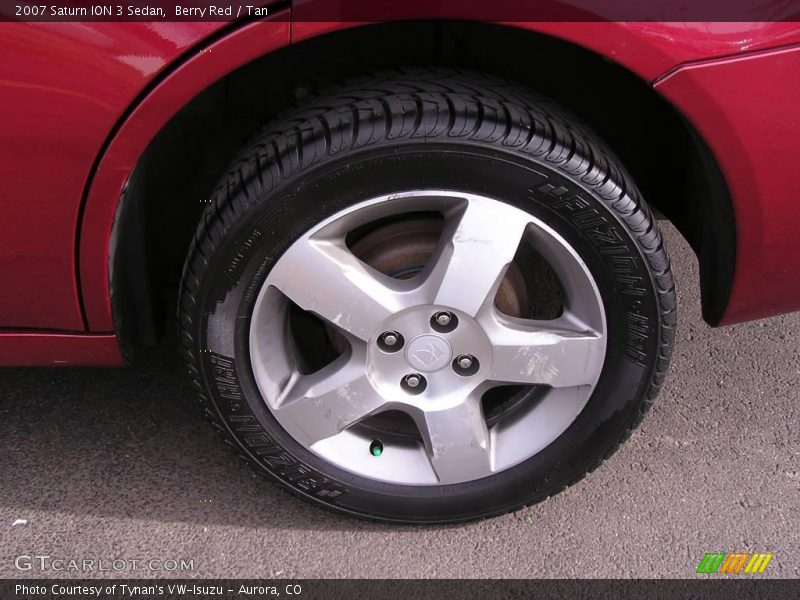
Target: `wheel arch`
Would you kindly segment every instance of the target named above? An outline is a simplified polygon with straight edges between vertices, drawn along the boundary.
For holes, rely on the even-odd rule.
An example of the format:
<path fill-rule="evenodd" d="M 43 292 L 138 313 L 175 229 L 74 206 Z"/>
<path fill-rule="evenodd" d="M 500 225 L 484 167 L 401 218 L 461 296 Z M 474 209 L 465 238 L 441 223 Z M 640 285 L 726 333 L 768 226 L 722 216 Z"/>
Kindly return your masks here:
<path fill-rule="evenodd" d="M 87 317 L 92 330 L 117 330 L 123 343 L 154 342 L 158 333 L 159 288 L 175 283 L 205 198 L 233 154 L 255 128 L 311 93 L 364 71 L 424 62 L 483 70 L 513 79 L 549 96 L 578 115 L 608 143 L 632 174 L 648 202 L 671 220 L 691 244 L 699 258 L 704 318 L 713 325 L 719 321 L 726 305 L 733 276 L 736 240 L 733 213 L 727 187 L 714 157 L 692 125 L 638 74 L 574 43 L 518 27 L 471 22 L 426 22 L 376 24 L 340 30 L 288 45 L 288 23 L 270 33 L 259 22 L 238 29 L 209 48 L 208 54 L 183 64 L 134 110 L 110 145 L 89 188 L 80 244 L 80 264 Z M 521 67 L 517 56 L 548 56 L 548 60 Z M 464 42 L 479 34 L 485 43 L 469 47 Z M 388 38 L 393 42 L 380 44 L 381 52 L 365 52 Z"/>

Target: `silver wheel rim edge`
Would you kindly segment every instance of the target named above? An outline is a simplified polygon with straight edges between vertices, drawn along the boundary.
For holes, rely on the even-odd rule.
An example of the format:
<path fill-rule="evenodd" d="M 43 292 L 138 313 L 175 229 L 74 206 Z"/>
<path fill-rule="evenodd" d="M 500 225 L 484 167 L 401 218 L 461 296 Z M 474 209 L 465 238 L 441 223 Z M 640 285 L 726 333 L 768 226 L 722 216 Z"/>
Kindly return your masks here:
<path fill-rule="evenodd" d="M 448 190 L 416 190 L 368 199 L 338 212 L 301 236 L 274 264 L 256 299 L 248 338 L 253 375 L 266 406 L 281 426 L 306 449 L 340 468 L 377 481 L 409 485 L 442 485 L 477 480 L 505 470 L 532 457 L 558 438 L 574 421 L 588 402 L 602 372 L 607 342 L 605 314 L 600 292 L 586 264 L 562 236 L 535 216 L 509 204 L 485 196 Z M 370 268 L 348 251 L 343 238 L 351 230 L 380 218 L 421 210 L 442 212 L 446 222 L 440 245 L 424 272 L 409 280 L 395 280 Z M 397 356 L 389 360 L 375 343 L 381 332 L 403 328 L 407 346 L 425 334 L 429 316 L 443 309 L 459 315 L 459 333 L 452 339 L 442 335 L 457 356 L 466 347 L 475 349 L 481 367 L 474 376 L 455 379 L 449 365 L 425 375 L 432 384 L 420 395 L 411 395 L 399 386 L 404 373 L 418 370 Z M 524 235 L 553 268 L 567 296 L 562 317 L 546 321 L 525 321 L 501 315 L 493 305 L 494 294 Z M 350 350 L 316 373 L 304 376 L 296 369 L 285 325 L 288 299 L 337 327 L 350 343 Z M 505 384 L 539 384 L 552 386 L 538 403 L 513 421 L 486 428 L 479 397 L 492 386 Z M 353 424 L 384 410 L 406 411 L 418 426 L 423 442 L 385 447 L 379 459 L 369 452 L 370 440 L 353 431 Z"/>

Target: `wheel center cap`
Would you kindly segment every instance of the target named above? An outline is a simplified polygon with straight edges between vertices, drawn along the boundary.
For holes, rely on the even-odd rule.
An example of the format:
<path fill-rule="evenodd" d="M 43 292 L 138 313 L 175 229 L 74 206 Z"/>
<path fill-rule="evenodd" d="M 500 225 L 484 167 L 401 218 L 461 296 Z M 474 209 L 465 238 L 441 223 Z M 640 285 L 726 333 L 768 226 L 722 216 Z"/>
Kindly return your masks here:
<path fill-rule="evenodd" d="M 426 372 L 430 372 L 439 370 L 450 364 L 452 357 L 452 350 L 449 343 L 443 338 L 436 335 L 426 334 L 417 337 L 408 344 L 405 355 L 408 363 L 416 370 Z"/>

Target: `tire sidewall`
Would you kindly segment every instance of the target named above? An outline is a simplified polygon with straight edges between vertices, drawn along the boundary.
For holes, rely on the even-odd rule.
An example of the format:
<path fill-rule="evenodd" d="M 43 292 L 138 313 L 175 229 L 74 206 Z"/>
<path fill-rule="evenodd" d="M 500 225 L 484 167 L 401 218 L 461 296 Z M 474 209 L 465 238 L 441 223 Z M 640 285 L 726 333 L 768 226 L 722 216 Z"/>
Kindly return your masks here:
<path fill-rule="evenodd" d="M 256 200 L 227 230 L 202 279 L 194 323 L 200 347 L 198 365 L 211 406 L 247 457 L 260 470 L 306 497 L 346 512 L 379 519 L 411 521 L 446 521 L 498 514 L 552 495 L 590 470 L 615 449 L 637 419 L 651 383 L 660 348 L 661 312 L 647 261 L 630 228 L 610 201 L 549 165 L 534 158 L 486 145 L 459 143 L 423 143 L 412 141 L 385 144 L 322 161 L 283 180 L 278 188 L 249 192 Z M 296 239 L 323 220 L 352 205 L 376 196 L 415 189 L 442 189 L 478 193 L 524 209 L 553 228 L 570 243 L 591 271 L 603 299 L 607 329 L 607 352 L 602 373 L 593 394 L 578 417 L 555 441 L 523 463 L 482 480 L 443 486 L 408 486 L 372 481 L 329 464 L 291 438 L 272 416 L 259 392 L 250 364 L 249 326 L 255 300 L 273 264 Z"/>

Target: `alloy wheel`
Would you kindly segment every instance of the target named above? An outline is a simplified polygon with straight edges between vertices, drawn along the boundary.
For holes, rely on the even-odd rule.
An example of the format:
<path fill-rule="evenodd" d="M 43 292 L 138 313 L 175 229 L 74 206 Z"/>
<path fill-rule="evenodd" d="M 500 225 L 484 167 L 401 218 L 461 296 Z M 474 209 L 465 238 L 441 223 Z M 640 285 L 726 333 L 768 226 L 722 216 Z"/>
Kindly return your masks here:
<path fill-rule="evenodd" d="M 606 327 L 602 299 L 588 267 L 562 236 L 535 216 L 499 200 L 475 194 L 444 190 L 416 190 L 373 198 L 344 209 L 305 233 L 275 262 L 256 300 L 249 336 L 250 362 L 261 395 L 276 420 L 294 439 L 315 454 L 345 470 L 379 481 L 411 485 L 444 485 L 477 480 L 510 468 L 538 453 L 566 430 L 584 408 L 602 372 L 606 348 Z M 401 274 L 381 272 L 360 258 L 351 243 L 352 232 L 408 215 L 435 214 L 441 221 L 438 239 L 424 263 Z M 553 270 L 563 291 L 563 307 L 554 319 L 525 318 L 506 313 L 498 293 L 508 282 L 522 243 L 529 244 Z M 300 311 L 322 323 L 331 349 L 326 359 L 310 367 L 302 358 L 297 328 L 291 325 L 291 313 Z M 486 396 L 501 389 L 511 389 L 521 401 L 497 419 L 488 418 Z"/>

